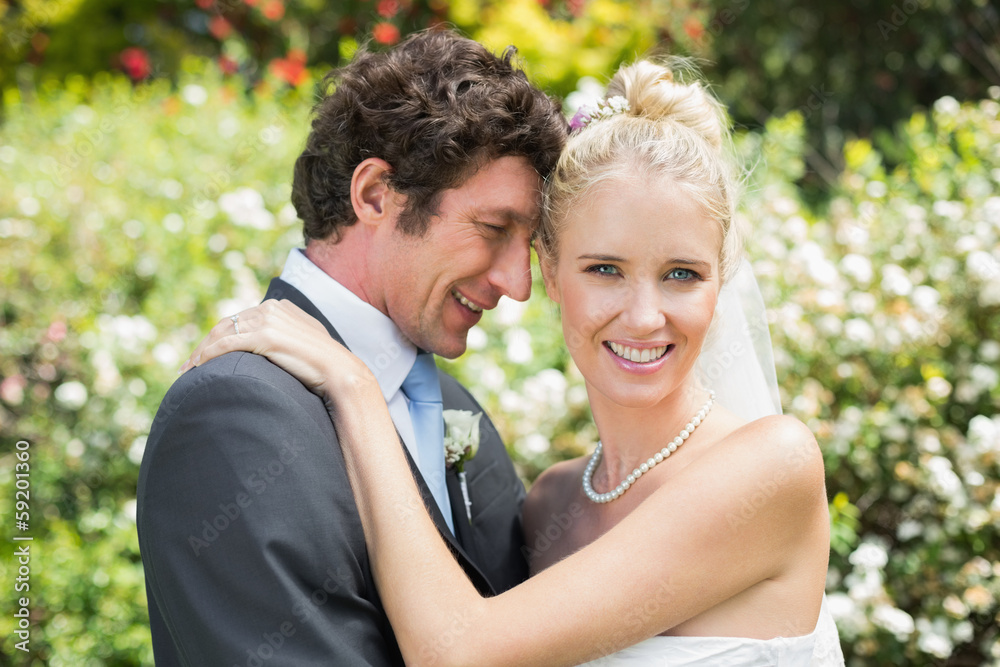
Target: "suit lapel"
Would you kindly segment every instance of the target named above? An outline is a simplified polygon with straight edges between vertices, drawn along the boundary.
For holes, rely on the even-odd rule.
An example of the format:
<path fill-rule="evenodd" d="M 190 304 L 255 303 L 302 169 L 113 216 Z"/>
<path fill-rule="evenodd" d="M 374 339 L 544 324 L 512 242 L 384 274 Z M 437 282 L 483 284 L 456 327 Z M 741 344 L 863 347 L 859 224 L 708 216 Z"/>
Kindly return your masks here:
<path fill-rule="evenodd" d="M 458 498 L 462 508 L 461 514 L 455 514 L 454 522 L 462 543 L 450 531 L 422 475 L 400 437 L 400 444 L 416 482 L 424 504 L 438 530 L 478 590 L 483 594 L 494 594 L 495 592 L 488 580 L 474 563 L 469 553 L 463 548 L 462 544 L 474 545 L 475 541 L 465 518 L 464 503 L 458 490 Z M 346 347 L 346 343 L 328 320 L 310 300 L 298 290 L 279 278 L 273 278 L 263 299 L 287 299 L 318 320 L 333 338 Z M 453 509 L 456 505 L 454 485 L 451 478 L 455 476 L 450 470 L 448 476 L 448 485 Z M 445 408 L 448 409 L 447 398 Z"/>

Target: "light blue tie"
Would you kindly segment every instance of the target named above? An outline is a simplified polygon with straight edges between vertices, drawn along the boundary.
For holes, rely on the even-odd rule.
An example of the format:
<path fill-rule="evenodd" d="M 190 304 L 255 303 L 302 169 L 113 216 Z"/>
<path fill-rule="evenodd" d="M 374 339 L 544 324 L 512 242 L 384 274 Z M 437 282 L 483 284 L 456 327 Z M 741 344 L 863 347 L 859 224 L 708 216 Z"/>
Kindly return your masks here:
<path fill-rule="evenodd" d="M 447 489 L 445 473 L 443 405 L 437 370 L 432 353 L 417 353 L 414 365 L 402 384 L 401 389 L 409 401 L 409 408 L 419 454 L 421 472 L 450 530 L 454 533 L 452 514 Z"/>

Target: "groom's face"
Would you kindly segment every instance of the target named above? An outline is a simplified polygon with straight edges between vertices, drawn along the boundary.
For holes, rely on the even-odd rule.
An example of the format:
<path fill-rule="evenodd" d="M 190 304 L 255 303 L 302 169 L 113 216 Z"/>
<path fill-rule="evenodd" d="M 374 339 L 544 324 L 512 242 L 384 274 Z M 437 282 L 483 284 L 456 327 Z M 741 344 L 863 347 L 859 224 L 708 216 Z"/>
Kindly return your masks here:
<path fill-rule="evenodd" d="M 529 297 L 531 284 L 529 243 L 538 221 L 541 181 L 526 158 L 508 156 L 489 162 L 458 187 L 442 192 L 437 214 L 431 216 L 428 230 L 423 237 L 409 236 L 394 228 L 386 245 L 381 264 L 387 314 L 415 345 L 446 358 L 456 358 L 466 350 L 467 331 L 481 319 L 483 311 L 494 308 L 502 295 L 524 302 Z"/>

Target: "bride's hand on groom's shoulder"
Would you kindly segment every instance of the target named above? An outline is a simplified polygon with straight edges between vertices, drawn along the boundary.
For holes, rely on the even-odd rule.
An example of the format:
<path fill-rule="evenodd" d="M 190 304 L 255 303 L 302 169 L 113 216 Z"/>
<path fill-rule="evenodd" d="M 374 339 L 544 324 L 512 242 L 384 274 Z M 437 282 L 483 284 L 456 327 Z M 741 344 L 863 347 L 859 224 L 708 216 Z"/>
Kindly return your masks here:
<path fill-rule="evenodd" d="M 220 320 L 196 347 L 179 372 L 184 372 L 230 352 L 243 351 L 263 356 L 297 378 L 305 387 L 331 402 L 372 390 L 379 391 L 376 380 L 364 363 L 338 342 L 332 338 L 321 323 L 290 301 L 269 299 L 256 306 Z"/>

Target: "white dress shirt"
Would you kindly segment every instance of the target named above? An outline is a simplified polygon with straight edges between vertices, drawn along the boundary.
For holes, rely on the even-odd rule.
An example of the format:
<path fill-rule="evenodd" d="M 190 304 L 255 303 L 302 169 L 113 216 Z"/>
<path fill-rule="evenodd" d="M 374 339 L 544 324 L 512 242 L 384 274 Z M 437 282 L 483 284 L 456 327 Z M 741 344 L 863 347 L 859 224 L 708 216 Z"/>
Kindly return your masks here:
<path fill-rule="evenodd" d="M 309 260 L 301 249 L 295 248 L 290 251 L 280 278 L 297 289 L 312 302 L 342 337 L 347 346 L 374 374 L 387 404 L 392 420 L 410 454 L 422 473 L 427 469 L 421 461 L 407 400 L 400 387 L 412 367 L 416 357 L 416 348 L 389 317 L 356 295 L 327 274 Z M 451 524 L 450 507 L 443 507 L 447 524 Z"/>

